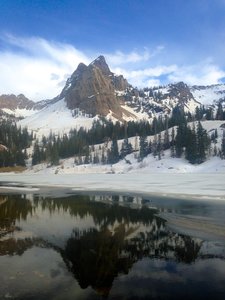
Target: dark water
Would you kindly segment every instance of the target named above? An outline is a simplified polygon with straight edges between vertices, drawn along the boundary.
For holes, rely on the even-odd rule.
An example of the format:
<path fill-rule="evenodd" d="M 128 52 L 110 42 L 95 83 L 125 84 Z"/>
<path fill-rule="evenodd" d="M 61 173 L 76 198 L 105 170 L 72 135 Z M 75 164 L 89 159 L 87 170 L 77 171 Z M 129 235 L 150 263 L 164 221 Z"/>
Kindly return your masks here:
<path fill-rule="evenodd" d="M 224 206 L 173 200 L 152 199 L 151 201 L 139 197 L 100 195 L 102 196 L 71 195 L 59 198 L 46 197 L 38 195 L 0 195 L 0 299 L 69 299 L 204 299 L 225 299 L 225 242 L 183 234 L 169 228 L 163 218 L 158 215 L 159 212 L 184 214 L 214 219 L 222 228 L 224 224 Z"/>

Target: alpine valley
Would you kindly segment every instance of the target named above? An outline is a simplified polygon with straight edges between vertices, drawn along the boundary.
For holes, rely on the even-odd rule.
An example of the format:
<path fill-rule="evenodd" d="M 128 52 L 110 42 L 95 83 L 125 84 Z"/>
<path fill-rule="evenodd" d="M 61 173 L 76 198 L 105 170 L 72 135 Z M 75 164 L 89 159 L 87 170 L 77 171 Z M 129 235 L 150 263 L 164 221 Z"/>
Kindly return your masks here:
<path fill-rule="evenodd" d="M 66 82 L 64 87 L 59 95 L 52 99 L 35 102 L 22 95 L 0 95 L 0 118 L 1 122 L 0 141 L 0 168 L 22 166 L 27 168 L 26 172 L 42 172 L 48 170 L 53 173 L 94 172 L 130 172 L 141 169 L 157 171 L 183 172 L 187 170 L 193 171 L 201 165 L 207 165 L 209 171 L 214 170 L 225 172 L 225 84 L 221 84 L 206 86 L 189 86 L 183 82 L 173 83 L 164 86 L 140 88 L 133 87 L 122 75 L 116 75 L 111 71 L 102 55 L 88 65 L 81 63 Z"/>

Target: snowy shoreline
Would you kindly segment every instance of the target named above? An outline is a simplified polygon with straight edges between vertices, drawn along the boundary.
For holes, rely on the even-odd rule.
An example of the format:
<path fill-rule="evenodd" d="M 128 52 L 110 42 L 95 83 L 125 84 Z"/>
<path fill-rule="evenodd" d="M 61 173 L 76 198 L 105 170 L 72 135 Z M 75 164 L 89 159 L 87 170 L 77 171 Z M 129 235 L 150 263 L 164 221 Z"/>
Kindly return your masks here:
<path fill-rule="evenodd" d="M 138 173 L 122 174 L 62 174 L 58 175 L 54 174 L 28 174 L 24 173 L 18 174 L 11 174 L 0 174 L 0 192 L 6 191 L 9 192 L 39 193 L 43 189 L 51 191 L 52 190 L 60 190 L 64 189 L 71 193 L 82 192 L 84 193 L 99 192 L 123 194 L 129 193 L 135 195 L 152 196 L 168 198 L 174 198 L 188 200 L 221 201 L 225 201 L 225 197 L 224 174 L 213 173 L 197 174 L 187 173 L 183 174 L 171 173 L 142 174 Z M 7 186 L 8 183 L 12 183 L 12 185 Z"/>

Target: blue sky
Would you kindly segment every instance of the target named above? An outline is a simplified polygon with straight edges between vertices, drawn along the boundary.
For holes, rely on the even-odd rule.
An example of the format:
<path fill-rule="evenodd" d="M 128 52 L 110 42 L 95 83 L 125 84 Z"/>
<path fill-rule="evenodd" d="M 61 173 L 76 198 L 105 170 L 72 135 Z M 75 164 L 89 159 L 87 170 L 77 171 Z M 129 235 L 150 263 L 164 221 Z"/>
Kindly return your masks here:
<path fill-rule="evenodd" d="M 182 80 L 190 84 L 212 84 L 224 82 L 225 76 L 225 0 L 97 0 L 9 0 L 0 0 L 0 93 L 23 93 L 32 99 L 37 100 L 53 97 L 59 93 L 66 79 L 74 70 L 81 61 L 87 64 L 100 54 L 104 54 L 111 69 L 116 73 L 123 74 L 133 85 L 141 87 L 168 83 Z"/>

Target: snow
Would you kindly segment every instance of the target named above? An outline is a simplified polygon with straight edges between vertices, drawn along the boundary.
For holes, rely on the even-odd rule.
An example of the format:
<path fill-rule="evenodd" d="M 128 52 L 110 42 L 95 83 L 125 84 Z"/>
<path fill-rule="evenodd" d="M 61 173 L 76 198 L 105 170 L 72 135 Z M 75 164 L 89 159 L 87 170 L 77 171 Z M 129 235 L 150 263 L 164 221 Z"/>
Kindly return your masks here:
<path fill-rule="evenodd" d="M 129 113 L 127 114 L 131 116 L 126 116 L 127 115 L 123 114 L 123 118 L 125 121 L 142 120 L 149 120 L 149 116 L 146 112 L 142 113 L 144 112 L 137 112 L 132 108 L 127 105 L 121 105 L 121 106 L 124 110 L 128 112 Z"/>
<path fill-rule="evenodd" d="M 67 108 L 66 102 L 62 99 L 44 108 L 38 112 L 29 117 L 18 122 L 18 125 L 21 125 L 23 127 L 28 127 L 28 129 L 34 131 L 37 137 L 42 137 L 43 135 L 48 136 L 51 132 L 62 135 L 68 133 L 73 128 L 78 128 L 83 127 L 89 129 L 92 125 L 95 118 L 90 118 L 83 116 L 79 116 L 75 118 L 72 115 L 72 111 Z"/>
<path fill-rule="evenodd" d="M 46 173 L 35 174 L 26 173 L 22 174 L 0 174 L 0 182 L 9 181 L 17 181 L 35 187 L 48 186 L 52 188 L 55 187 L 65 187 L 73 190 L 74 191 L 96 192 L 98 191 L 135 194 L 133 195 L 142 194 L 148 196 L 154 195 L 168 197 L 173 197 L 183 199 L 188 199 L 215 200 L 225 200 L 224 174 L 208 173 L 189 173 L 185 174 L 151 173 L 148 174 L 144 173 L 112 174 L 64 174 L 58 175 Z"/>
<path fill-rule="evenodd" d="M 185 112 L 189 112 L 193 114 L 195 113 L 196 109 L 196 107 L 198 107 L 201 105 L 195 101 L 196 100 L 191 99 L 188 101 L 189 102 L 185 104 L 184 109 Z"/>
<path fill-rule="evenodd" d="M 183 158 L 170 158 L 170 150 L 166 150 L 160 160 L 152 155 L 149 155 L 141 161 L 140 161 L 135 157 L 135 153 L 126 156 L 127 159 L 121 160 L 117 163 L 113 165 L 92 164 L 74 165 L 74 158 L 62 159 L 60 162 L 59 166 L 54 166 L 50 167 L 45 163 L 34 166 L 26 171 L 25 173 L 33 174 L 37 173 L 42 174 L 90 174 L 94 173 L 105 174 L 109 173 L 122 174 L 134 173 L 139 174 L 156 174 L 160 173 L 175 174 L 183 174 L 188 173 L 193 174 L 212 173 L 225 174 L 225 160 L 222 160 L 218 157 L 213 157 L 209 159 L 205 162 L 201 164 L 197 165 L 193 165 Z M 119 148 L 122 145 L 118 144 Z"/>
<path fill-rule="evenodd" d="M 123 91 L 115 90 L 115 95 L 120 96 L 122 96 L 126 95 L 126 91 L 124 89 Z"/>
<path fill-rule="evenodd" d="M 170 158 L 170 152 L 166 150 L 164 156 L 159 160 L 150 155 L 139 163 L 135 157 L 135 153 L 129 155 L 123 160 L 113 165 L 90 164 L 86 165 L 74 165 L 74 158 L 65 159 L 60 161 L 60 165 L 49 167 L 45 164 L 38 165 L 20 174 L 5 173 L 0 175 L 0 181 L 4 186 L 4 182 L 19 182 L 25 184 L 24 193 L 28 190 L 30 184 L 32 188 L 44 186 L 55 187 L 63 187 L 71 189 L 74 191 L 95 191 L 123 193 L 127 193 L 137 195 L 144 195 L 149 196 L 153 195 L 167 197 L 172 197 L 181 199 L 220 200 L 225 200 L 225 188 L 224 184 L 225 172 L 225 161 L 217 157 L 214 157 L 199 165 L 192 165 L 182 158 Z M 24 191 L 21 187 L 19 192 Z"/>
<path fill-rule="evenodd" d="M 150 154 L 140 162 L 136 158 L 138 152 L 127 155 L 126 158 L 113 165 L 90 164 L 78 165 L 74 165 L 74 158 L 60 160 L 60 165 L 49 167 L 45 164 L 36 165 L 20 174 L 0 174 L 0 182 L 9 181 L 18 181 L 25 184 L 29 184 L 33 187 L 42 185 L 47 186 L 66 187 L 78 191 L 101 191 L 123 193 L 144 194 L 148 196 L 155 195 L 169 197 L 175 197 L 187 199 L 216 200 L 225 200 L 225 188 L 224 184 L 225 172 L 225 160 L 222 160 L 218 157 L 211 157 L 205 162 L 199 165 L 194 165 L 190 164 L 183 158 L 170 158 L 170 150 L 166 150 L 161 160 Z M 225 121 L 206 121 L 201 123 L 207 131 L 218 130 L 218 144 L 221 143 L 222 129 L 219 128 Z M 136 136 L 128 139 L 132 144 L 134 149 Z M 103 144 L 94 146 L 94 151 L 98 151 L 99 146 L 103 147 Z M 122 143 L 122 139 L 118 143 L 119 150 Z M 153 135 L 147 139 L 153 139 Z"/>
<path fill-rule="evenodd" d="M 195 99 L 201 103 L 207 105 L 213 104 L 213 103 L 218 101 L 220 99 L 225 97 L 225 85 L 223 84 L 219 85 L 217 85 L 202 87 L 190 87 L 190 89 Z"/>
<path fill-rule="evenodd" d="M 34 166 L 19 174 L 8 173 L 0 174 L 0 182 L 20 182 L 25 184 L 28 189 L 30 184 L 32 187 L 45 186 L 67 187 L 76 191 L 101 191 L 139 194 L 167 196 L 192 199 L 193 198 L 204 199 L 225 200 L 225 187 L 224 183 L 225 173 L 225 160 L 222 160 L 218 157 L 211 157 L 205 162 L 199 165 L 194 165 L 190 164 L 183 158 L 171 158 L 169 149 L 164 152 L 161 161 L 156 157 L 149 155 L 141 161 L 137 160 L 138 151 L 128 155 L 127 154 L 126 158 L 113 165 L 92 164 L 74 165 L 74 157 L 60 160 L 59 166 L 53 166 L 49 167 L 46 163 Z M 81 126 L 82 122 L 85 127 L 91 126 L 93 119 L 82 117 L 73 118 L 70 111 L 66 108 L 65 102 L 62 100 L 49 107 L 43 109 L 41 113 L 38 113 L 20 122 L 21 125 L 26 126 L 29 120 L 39 135 L 49 133 L 51 129 L 61 133 L 69 131 L 71 127 Z M 225 121 L 203 121 L 202 125 L 209 133 L 216 129 L 218 132 L 217 147 L 219 148 L 221 144 L 221 139 L 223 130 L 221 126 Z M 139 140 L 137 137 L 132 137 L 128 139 L 134 149 Z M 94 145 L 94 151 L 101 155 L 101 149 L 107 145 Z M 123 139 L 117 142 L 120 150 Z M 153 139 L 153 136 L 149 136 L 148 140 Z"/>
<path fill-rule="evenodd" d="M 201 122 L 202 125 L 208 132 L 214 130 L 212 129 L 216 129 L 220 131 L 222 135 L 222 130 L 223 130 L 221 126 L 223 124 L 225 124 L 225 121 L 224 120 L 220 121 L 222 120 L 217 120 L 213 121 L 205 121 Z M 219 135 L 219 132 L 218 133 Z"/>
<path fill-rule="evenodd" d="M 27 117 L 32 115 L 36 113 L 37 111 L 38 110 L 29 109 L 31 110 L 27 109 L 24 109 L 26 108 L 22 109 L 16 108 L 17 109 L 13 110 L 6 108 L 4 108 L 1 110 L 8 114 L 13 115 L 16 117 Z"/>
<path fill-rule="evenodd" d="M 11 190 L 15 191 L 30 192 L 36 192 L 40 190 L 39 188 L 34 188 L 30 187 L 32 188 L 24 187 L 18 187 L 10 186 L 10 191 Z M 3 189 L 7 189 L 9 188 L 6 184 L 6 186 L 0 186 L 0 190 Z"/>

